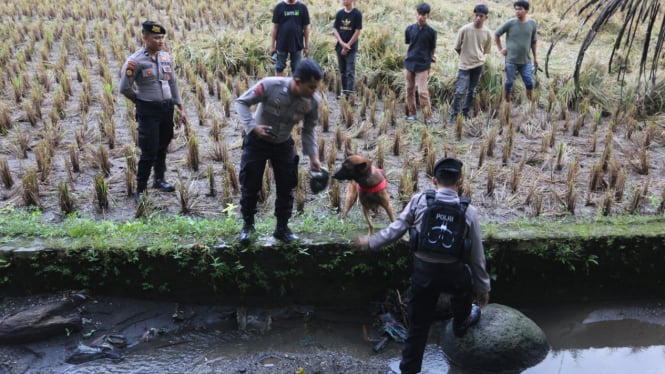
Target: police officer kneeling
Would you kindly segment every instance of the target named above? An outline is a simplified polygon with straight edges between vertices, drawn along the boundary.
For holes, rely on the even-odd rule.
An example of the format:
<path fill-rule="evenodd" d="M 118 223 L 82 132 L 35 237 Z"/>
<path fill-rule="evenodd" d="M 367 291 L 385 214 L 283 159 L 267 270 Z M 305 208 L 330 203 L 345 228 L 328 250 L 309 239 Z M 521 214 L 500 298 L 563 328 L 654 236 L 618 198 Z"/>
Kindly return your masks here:
<path fill-rule="evenodd" d="M 374 250 L 397 240 L 410 230 L 410 237 L 414 254 L 411 291 L 408 302 L 408 335 L 403 349 L 400 370 L 405 374 L 421 372 L 422 360 L 439 293 L 451 294 L 451 306 L 453 314 L 453 330 L 456 336 L 461 337 L 470 326 L 478 322 L 481 308 L 489 302 L 490 281 L 485 268 L 485 258 L 477 210 L 468 204 L 468 199 L 460 199 L 457 195 L 462 182 L 462 162 L 454 158 L 443 158 L 436 163 L 432 180 L 436 189 L 414 195 L 399 216 L 390 226 L 371 236 L 362 236 L 356 239 L 356 246 Z M 477 305 L 473 305 L 474 293 Z"/>
<path fill-rule="evenodd" d="M 153 187 L 165 192 L 173 192 L 175 189 L 173 185 L 165 181 L 164 176 L 166 169 L 166 154 L 168 146 L 174 135 L 174 106 L 179 106 L 181 122 L 186 123 L 187 119 L 181 99 L 170 55 L 163 50 L 166 30 L 162 25 L 152 21 L 145 21 L 142 25 L 142 33 L 143 47 L 129 57 L 123 66 L 120 84 L 120 92 L 136 104 L 136 118 L 138 122 L 139 142 L 141 153 L 136 176 L 137 180 L 136 202 L 140 201 L 146 189 L 151 170 L 154 166 L 154 180 Z"/>

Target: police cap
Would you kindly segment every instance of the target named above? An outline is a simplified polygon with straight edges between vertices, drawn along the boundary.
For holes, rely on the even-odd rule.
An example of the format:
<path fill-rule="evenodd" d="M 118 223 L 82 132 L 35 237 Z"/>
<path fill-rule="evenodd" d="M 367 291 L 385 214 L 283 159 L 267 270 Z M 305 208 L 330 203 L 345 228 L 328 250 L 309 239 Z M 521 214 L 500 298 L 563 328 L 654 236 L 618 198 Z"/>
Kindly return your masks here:
<path fill-rule="evenodd" d="M 166 29 L 161 25 L 153 21 L 148 20 L 142 23 L 142 32 L 145 34 L 166 34 Z"/>
<path fill-rule="evenodd" d="M 463 163 L 458 159 L 450 157 L 446 157 L 448 158 L 443 158 L 438 161 L 435 165 L 434 170 L 435 176 L 445 172 L 448 173 L 461 173 Z"/>

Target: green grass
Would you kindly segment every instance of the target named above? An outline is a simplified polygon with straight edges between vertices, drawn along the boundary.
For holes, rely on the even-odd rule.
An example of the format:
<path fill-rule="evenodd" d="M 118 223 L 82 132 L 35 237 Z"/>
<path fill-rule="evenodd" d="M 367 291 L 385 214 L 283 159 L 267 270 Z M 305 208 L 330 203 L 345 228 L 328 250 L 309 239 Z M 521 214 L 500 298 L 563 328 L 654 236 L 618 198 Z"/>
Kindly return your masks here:
<path fill-rule="evenodd" d="M 235 238 L 241 227 L 241 221 L 231 214 L 216 219 L 171 215 L 157 215 L 149 218 L 117 222 L 97 220 L 93 217 L 81 217 L 75 214 L 58 223 L 49 223 L 39 210 L 15 209 L 10 207 L 0 210 L 0 243 L 10 246 L 19 239 L 39 238 L 48 248 L 59 249 L 127 250 L 147 249 L 162 252 L 172 252 L 188 248 L 211 248 L 224 243 L 235 246 Z M 557 239 L 586 239 L 599 237 L 638 236 L 652 237 L 665 235 L 665 217 L 661 215 L 641 216 L 629 216 L 625 215 L 587 219 L 570 217 L 566 219 L 556 220 L 542 218 L 501 223 L 488 223 L 483 225 L 484 238 L 503 240 L 518 239 L 522 240 Z M 345 223 L 340 221 L 337 215 L 323 215 L 311 210 L 295 216 L 290 223 L 296 233 L 304 238 L 309 238 L 318 243 L 337 243 L 349 246 L 355 236 L 364 234 L 366 229 L 359 210 L 354 209 Z M 267 236 L 271 233 L 275 223 L 274 218 L 267 218 L 257 222 L 257 231 Z M 385 217 L 379 216 L 375 220 L 379 228 L 388 223 Z"/>

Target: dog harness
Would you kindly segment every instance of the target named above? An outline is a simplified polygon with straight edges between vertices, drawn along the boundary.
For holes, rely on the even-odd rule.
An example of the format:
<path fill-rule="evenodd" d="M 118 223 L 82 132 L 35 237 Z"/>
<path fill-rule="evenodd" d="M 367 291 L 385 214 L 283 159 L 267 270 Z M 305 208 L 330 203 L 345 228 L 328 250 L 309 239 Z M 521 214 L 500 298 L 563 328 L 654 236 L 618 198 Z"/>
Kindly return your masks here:
<path fill-rule="evenodd" d="M 387 181 L 384 174 L 383 169 L 375 168 L 377 167 L 372 167 L 373 171 L 379 171 L 383 177 L 382 181 L 380 182 L 376 185 L 372 187 L 364 187 L 359 184 L 357 184 L 357 186 L 358 190 L 367 193 L 375 193 L 380 191 L 386 188 L 387 186 Z"/>

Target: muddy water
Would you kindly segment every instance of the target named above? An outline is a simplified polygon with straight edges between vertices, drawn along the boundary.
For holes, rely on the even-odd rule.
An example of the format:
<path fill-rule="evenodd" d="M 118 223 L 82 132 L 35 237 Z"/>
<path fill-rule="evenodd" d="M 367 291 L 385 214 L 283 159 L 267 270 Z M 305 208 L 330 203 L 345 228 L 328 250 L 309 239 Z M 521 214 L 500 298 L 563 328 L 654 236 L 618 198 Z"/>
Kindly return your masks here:
<path fill-rule="evenodd" d="M 401 345 L 392 341 L 379 353 L 374 353 L 370 344 L 363 340 L 363 324 L 372 338 L 379 335 L 372 325 L 372 316 L 368 310 L 346 310 L 300 309 L 277 313 L 269 321 L 262 312 L 247 311 L 247 328 L 253 331 L 239 331 L 236 326 L 220 318 L 220 309 L 192 308 L 199 319 L 188 328 L 171 329 L 167 321 L 173 312 L 173 305 L 125 300 L 106 300 L 117 308 L 111 312 L 117 317 L 114 321 L 104 320 L 125 334 L 132 343 L 124 352 L 124 359 L 117 361 L 103 359 L 72 365 L 64 362 L 79 342 L 87 342 L 79 333 L 42 342 L 0 348 L 0 373 L 294 373 L 300 367 L 307 373 L 387 373 L 398 365 Z M 624 301 L 551 306 L 537 305 L 516 307 L 536 322 L 545 332 L 553 349 L 543 362 L 523 372 L 529 374 L 576 373 L 665 373 L 665 300 L 659 301 Z M 436 345 L 430 343 L 425 356 L 423 373 L 472 373 L 449 365 Z M 161 323 L 164 333 L 146 339 L 135 339 L 142 332 Z M 436 327 L 431 337 L 432 343 L 437 340 Z"/>

